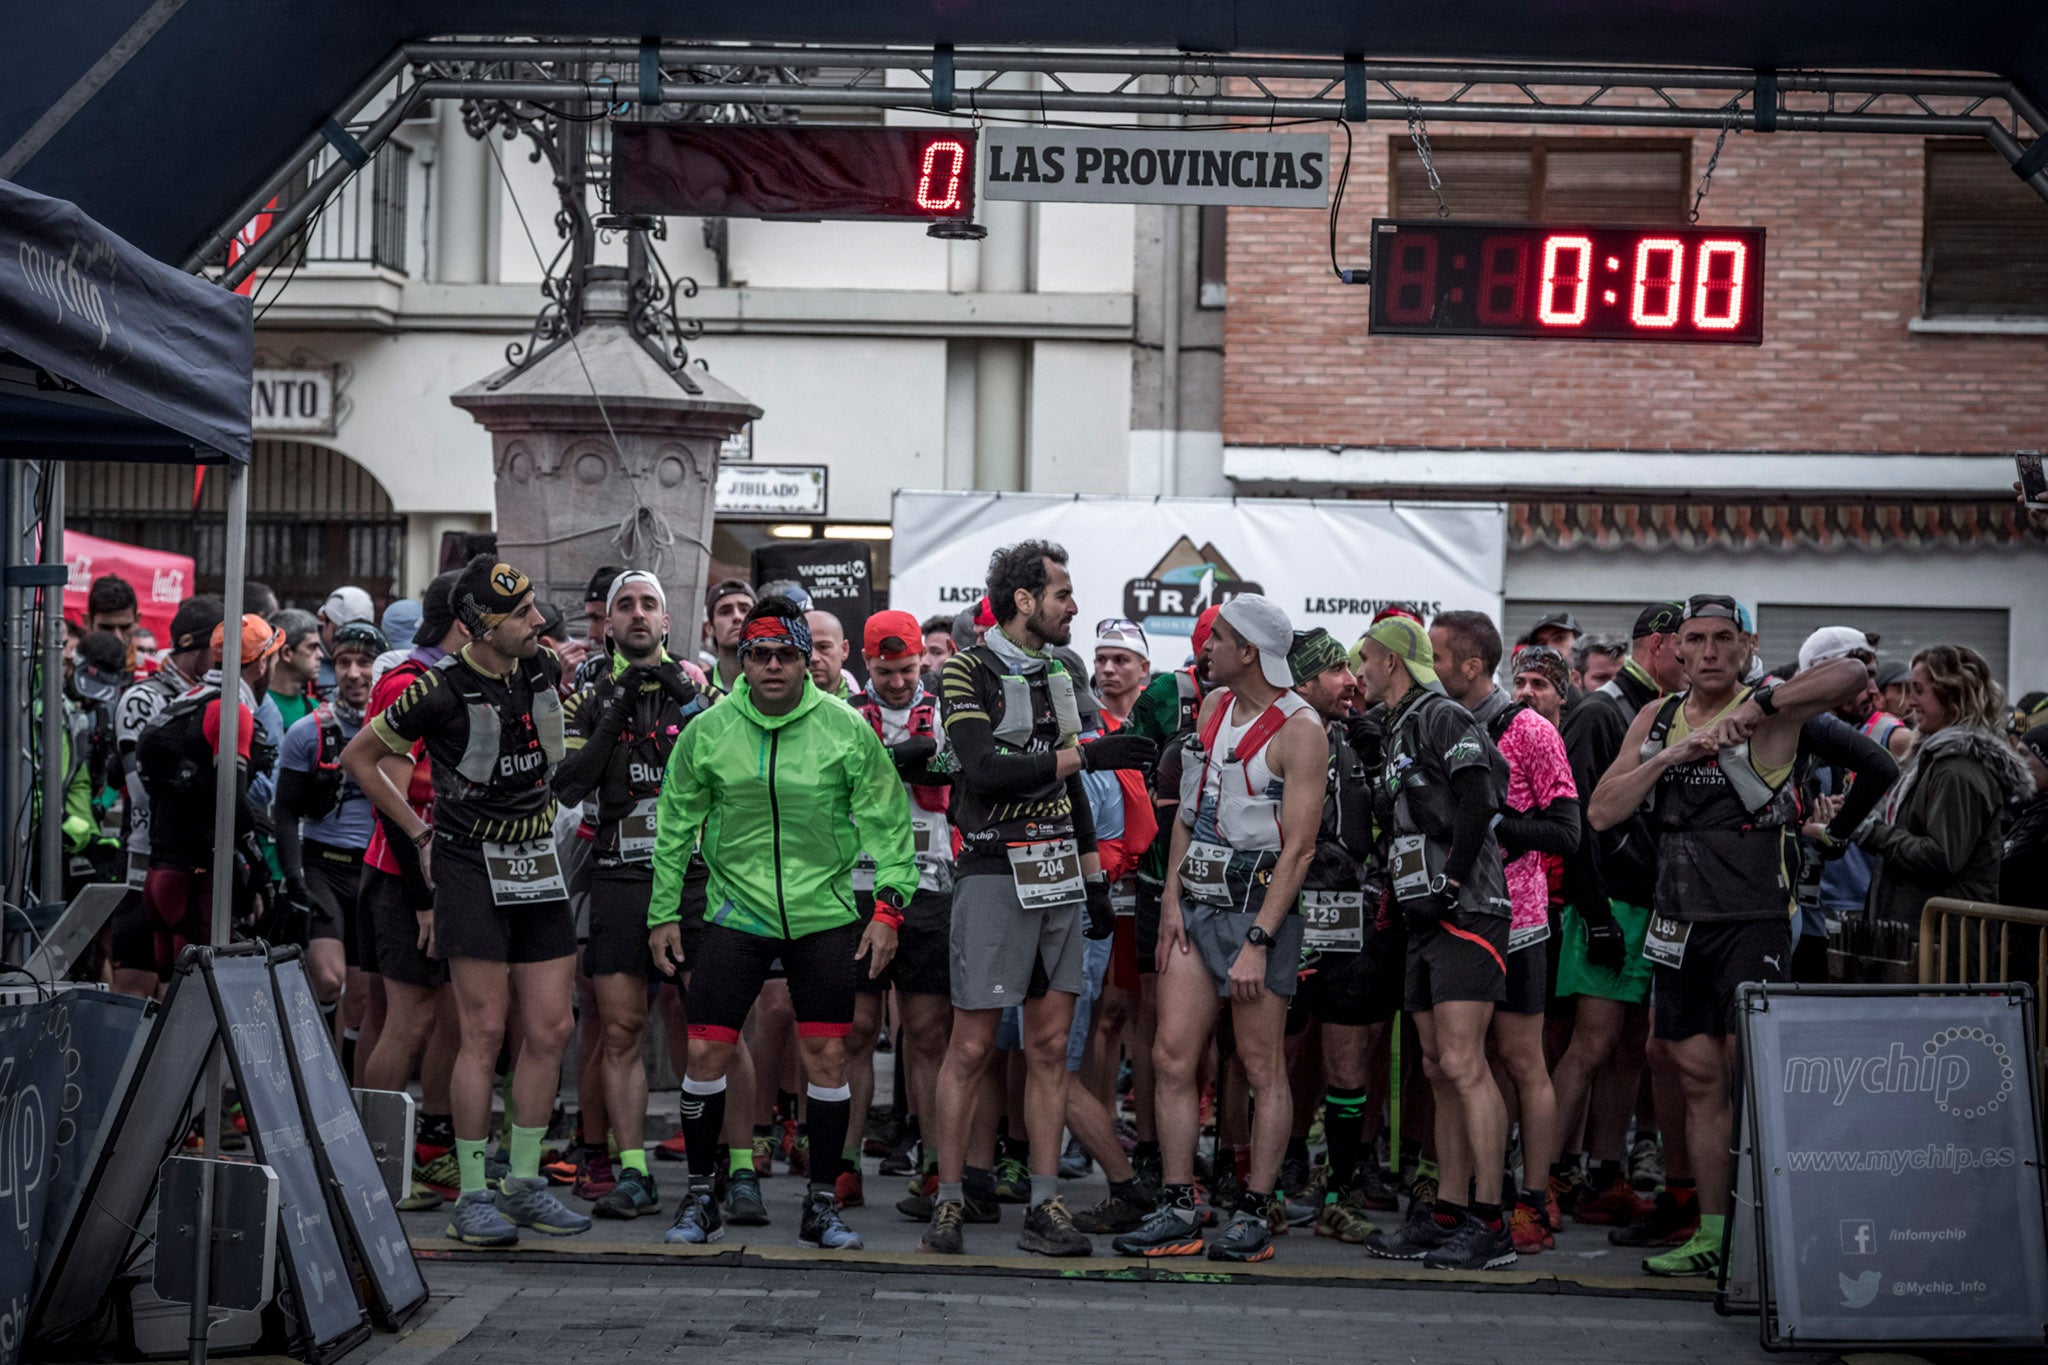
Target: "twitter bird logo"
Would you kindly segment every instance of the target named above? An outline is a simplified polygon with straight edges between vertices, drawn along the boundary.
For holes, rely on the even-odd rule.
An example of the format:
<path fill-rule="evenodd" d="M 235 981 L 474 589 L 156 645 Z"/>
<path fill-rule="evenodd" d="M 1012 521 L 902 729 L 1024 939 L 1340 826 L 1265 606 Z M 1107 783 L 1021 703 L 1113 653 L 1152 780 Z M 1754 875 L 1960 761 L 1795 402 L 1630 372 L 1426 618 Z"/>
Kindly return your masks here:
<path fill-rule="evenodd" d="M 1838 1274 L 1839 1285 L 1842 1295 L 1842 1306 L 1853 1308 L 1863 1308 L 1873 1302 L 1878 1293 L 1881 1278 L 1880 1271 L 1866 1270 L 1853 1279 L 1845 1274 Z"/>

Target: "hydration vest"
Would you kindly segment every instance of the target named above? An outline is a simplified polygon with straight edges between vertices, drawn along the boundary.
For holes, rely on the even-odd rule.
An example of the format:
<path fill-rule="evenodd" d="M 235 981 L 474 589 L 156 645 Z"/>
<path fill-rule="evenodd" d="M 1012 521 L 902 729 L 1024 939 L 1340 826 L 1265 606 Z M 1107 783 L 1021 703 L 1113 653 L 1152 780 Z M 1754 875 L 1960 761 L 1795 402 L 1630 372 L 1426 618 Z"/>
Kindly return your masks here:
<path fill-rule="evenodd" d="M 906 728 L 911 736 L 931 739 L 942 748 L 944 742 L 936 698 L 927 691 L 909 709 Z M 951 789 L 949 785 L 905 784 L 911 799 L 920 809 L 942 814 L 947 810 Z M 848 703 L 868 720 L 878 738 L 885 741 L 883 708 L 872 691 L 857 693 Z"/>
<path fill-rule="evenodd" d="M 341 766 L 340 755 L 346 744 L 338 717 L 334 714 L 331 703 L 322 703 L 313 712 L 319 735 L 308 791 L 308 803 L 303 817 L 315 820 L 324 818 L 341 804 L 362 795 L 361 790 Z"/>

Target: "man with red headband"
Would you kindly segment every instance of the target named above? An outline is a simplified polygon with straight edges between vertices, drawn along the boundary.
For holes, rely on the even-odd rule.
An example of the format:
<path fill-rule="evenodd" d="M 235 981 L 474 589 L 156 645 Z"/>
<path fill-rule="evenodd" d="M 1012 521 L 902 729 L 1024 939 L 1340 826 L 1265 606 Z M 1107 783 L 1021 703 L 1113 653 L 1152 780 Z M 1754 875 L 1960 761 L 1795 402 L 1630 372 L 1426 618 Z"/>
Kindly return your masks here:
<path fill-rule="evenodd" d="M 817 689 L 808 670 L 814 643 L 802 611 L 789 599 L 773 594 L 754 604 L 740 630 L 741 677 L 730 696 L 687 725 L 670 757 L 657 806 L 653 884 L 647 919 L 654 965 L 671 977 L 684 967 L 678 909 L 690 852 L 699 847 L 709 872 L 706 923 L 688 962 L 689 1052 L 681 1104 L 690 1186 L 665 1241 L 700 1245 L 722 1240 L 725 1223 L 713 1194 L 731 1063 L 743 1024 L 777 958 L 786 973 L 807 1084 L 806 1136 L 813 1154 L 799 1243 L 817 1249 L 855 1249 L 862 1241 L 839 1219 L 835 1183 L 853 1112 L 845 1045 L 854 1017 L 857 975 L 878 978 L 889 968 L 918 880 L 909 809 L 897 768 L 868 720 Z M 850 879 L 862 851 L 875 861 L 874 910 L 865 927 L 853 904 Z"/>
<path fill-rule="evenodd" d="M 952 757 L 946 750 L 936 699 L 921 683 L 926 646 L 916 617 L 898 609 L 871 615 L 863 631 L 863 652 L 870 678 L 869 687 L 848 699 L 879 736 L 906 791 L 914 841 L 918 887 L 906 906 L 896 956 L 880 975 L 860 978 L 848 1054 L 854 1114 L 865 1115 L 874 1089 L 873 1052 L 889 986 L 898 988 L 901 1017 L 898 1064 L 906 1067 L 906 1088 L 919 1118 L 936 1113 L 934 1090 L 950 1034 L 950 937 L 955 835 L 947 817 Z M 850 1135 L 838 1188 L 842 1204 L 860 1203 L 862 1196 L 857 1134 Z M 865 859 L 854 870 L 854 894 L 864 920 L 874 916 L 875 867 Z M 925 1168 L 936 1171 L 936 1151 L 925 1143 Z"/>

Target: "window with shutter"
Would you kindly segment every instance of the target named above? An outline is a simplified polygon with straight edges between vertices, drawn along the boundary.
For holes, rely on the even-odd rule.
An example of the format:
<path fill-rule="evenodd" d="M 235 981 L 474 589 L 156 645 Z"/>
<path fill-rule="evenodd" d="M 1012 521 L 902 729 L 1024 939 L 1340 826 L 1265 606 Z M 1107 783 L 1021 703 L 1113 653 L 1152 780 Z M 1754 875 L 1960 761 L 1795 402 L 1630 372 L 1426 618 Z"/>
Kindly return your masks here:
<path fill-rule="evenodd" d="M 2048 317 L 2048 213 L 2039 199 L 2013 173 L 2003 157 L 1978 139 L 1939 139 L 1925 142 L 1925 210 L 1923 239 L 1922 312 L 1925 317 L 1987 316 Z"/>
<path fill-rule="evenodd" d="M 1624 225 L 1683 221 L 1689 177 L 1690 141 L 1674 139 L 1498 138 L 1445 138 L 1432 142 L 1432 156 L 1452 218 L 1473 221 L 1585 222 Z M 1407 137 L 1390 138 L 1393 217 L 1434 217 L 1437 206 L 1418 153 Z"/>

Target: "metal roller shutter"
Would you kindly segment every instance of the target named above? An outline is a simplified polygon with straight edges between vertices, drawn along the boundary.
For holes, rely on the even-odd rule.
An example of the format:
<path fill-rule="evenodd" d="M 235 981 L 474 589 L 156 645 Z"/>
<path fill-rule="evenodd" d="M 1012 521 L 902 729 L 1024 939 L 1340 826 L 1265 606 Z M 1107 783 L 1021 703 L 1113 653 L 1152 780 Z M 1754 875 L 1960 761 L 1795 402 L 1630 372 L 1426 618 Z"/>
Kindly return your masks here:
<path fill-rule="evenodd" d="M 1847 625 L 1878 634 L 1880 657 L 1908 662 L 1917 650 L 1935 644 L 1965 645 L 1985 657 L 1994 679 L 2009 687 L 2010 647 L 2009 612 L 1997 609 L 1814 606 L 1767 603 L 1759 605 L 1760 648 L 1768 666 L 1776 667 L 1796 659 L 1798 648 L 1814 630 L 1827 625 Z"/>

